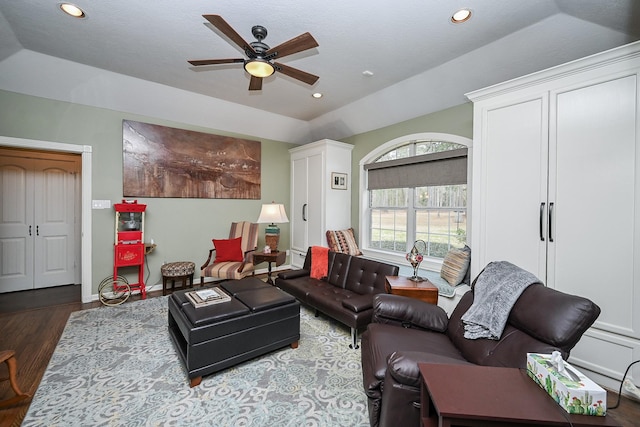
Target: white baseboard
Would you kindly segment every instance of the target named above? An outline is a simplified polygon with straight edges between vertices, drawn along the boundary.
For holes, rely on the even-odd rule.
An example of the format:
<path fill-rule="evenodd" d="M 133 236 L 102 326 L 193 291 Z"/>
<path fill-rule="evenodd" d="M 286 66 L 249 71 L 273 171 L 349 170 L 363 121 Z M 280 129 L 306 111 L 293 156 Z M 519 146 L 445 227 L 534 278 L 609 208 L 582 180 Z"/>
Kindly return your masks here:
<path fill-rule="evenodd" d="M 275 279 L 278 271 L 280 271 L 292 269 L 292 266 L 288 264 L 273 268 L 272 269 L 272 275 Z M 147 292 L 162 291 L 162 282 L 151 285 L 146 285 Z M 204 283 L 210 283 L 219 281 L 220 280 L 210 277 L 204 277 Z M 268 268 L 263 268 L 261 269 L 256 269 L 255 272 L 257 274 L 268 274 Z M 99 301 L 99 295 L 97 294 L 91 294 L 91 301 Z M 200 277 L 194 277 L 194 285 L 199 285 L 200 281 Z M 132 292 L 132 295 L 136 295 L 141 292 L 137 290 Z"/>

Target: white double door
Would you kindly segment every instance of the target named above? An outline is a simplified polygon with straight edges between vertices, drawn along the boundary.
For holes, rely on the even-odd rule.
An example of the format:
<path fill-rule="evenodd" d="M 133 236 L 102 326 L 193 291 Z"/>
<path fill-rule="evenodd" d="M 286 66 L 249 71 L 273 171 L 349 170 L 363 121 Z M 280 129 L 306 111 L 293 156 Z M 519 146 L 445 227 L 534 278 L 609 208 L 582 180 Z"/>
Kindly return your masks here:
<path fill-rule="evenodd" d="M 595 302 L 602 310 L 597 320 L 571 352 L 571 361 L 597 374 L 597 380 L 611 387 L 617 387 L 626 366 L 640 355 L 640 172 L 640 58 L 635 54 L 633 62 L 614 60 L 598 65 L 595 58 L 587 58 L 582 71 L 569 73 L 559 68 L 557 79 L 551 79 L 548 74 L 527 77 L 471 96 L 474 101 L 474 119 L 472 247 L 474 251 L 472 274 L 477 274 L 488 262 L 502 260 L 510 261 L 536 275 L 550 287 L 571 294 L 584 296 Z"/>
<path fill-rule="evenodd" d="M 322 186 L 323 168 L 323 157 L 321 152 L 310 156 L 292 160 L 292 171 L 293 181 L 291 223 L 292 221 L 292 249 L 306 255 L 307 248 L 310 246 L 323 244 L 321 237 L 323 233 L 321 217 L 322 213 L 322 198 L 323 190 Z"/>
<path fill-rule="evenodd" d="M 292 182 L 291 193 L 291 265 L 297 268 L 302 268 L 309 246 L 327 246 L 326 231 L 346 229 L 350 226 L 351 206 L 350 191 L 331 188 L 331 172 L 338 172 L 349 176 L 351 169 L 351 157 L 352 145 L 326 139 L 291 149 L 291 178 Z"/>
<path fill-rule="evenodd" d="M 535 274 L 549 286 L 568 292 L 586 296 L 596 301 L 614 306 L 620 295 L 633 296 L 634 278 L 634 250 L 640 242 L 634 231 L 638 226 L 637 204 L 640 199 L 640 188 L 637 174 L 640 151 L 636 136 L 636 76 L 631 75 L 550 91 L 527 99 L 514 97 L 513 101 L 488 107 L 475 117 L 483 121 L 484 145 L 476 161 L 483 174 L 474 188 L 478 219 L 474 242 L 477 246 L 475 274 L 490 261 L 506 259 Z M 602 292 L 601 286 L 605 277 L 608 290 L 617 289 L 621 292 Z M 616 317 L 623 314 L 621 309 L 602 315 Z M 625 310 L 630 319 L 632 315 L 629 305 Z"/>
<path fill-rule="evenodd" d="M 0 293 L 70 284 L 74 284 L 76 277 L 76 258 L 79 253 L 76 249 L 76 197 L 79 160 L 73 157 L 50 160 L 37 158 L 17 157 L 10 150 L 0 150 Z"/>

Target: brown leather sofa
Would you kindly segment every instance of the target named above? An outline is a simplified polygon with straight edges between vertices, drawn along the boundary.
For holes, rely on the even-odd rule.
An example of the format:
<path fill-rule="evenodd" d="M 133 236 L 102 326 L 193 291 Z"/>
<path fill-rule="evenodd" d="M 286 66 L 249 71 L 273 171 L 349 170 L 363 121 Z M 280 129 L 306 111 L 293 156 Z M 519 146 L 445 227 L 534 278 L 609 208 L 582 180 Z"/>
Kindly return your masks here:
<path fill-rule="evenodd" d="M 586 330 L 590 327 L 600 314 L 600 308 L 588 299 L 563 293 L 538 283 L 526 288 L 510 311 L 508 321 L 500 340 L 479 339 L 473 340 L 464 338 L 464 325 L 461 317 L 471 305 L 474 297 L 473 290 L 465 294 L 449 318 L 440 307 L 409 298 L 395 295 L 375 295 L 372 322 L 362 336 L 361 348 L 364 389 L 367 395 L 371 427 L 419 426 L 420 378 L 418 363 L 471 364 L 490 366 L 526 368 L 526 352 L 550 353 L 558 349 L 565 360 Z"/>
<path fill-rule="evenodd" d="M 302 303 L 315 309 L 316 313 L 321 312 L 351 328 L 352 348 L 358 348 L 357 339 L 358 330 L 364 329 L 371 321 L 373 313 L 373 296 L 379 293 L 385 293 L 385 276 L 390 275 L 397 275 L 399 267 L 363 258 L 329 251 L 327 277 L 322 279 L 310 278 L 311 264 L 311 248 L 308 249 L 303 269 L 282 272 L 278 274 L 275 285 L 296 298 Z"/>

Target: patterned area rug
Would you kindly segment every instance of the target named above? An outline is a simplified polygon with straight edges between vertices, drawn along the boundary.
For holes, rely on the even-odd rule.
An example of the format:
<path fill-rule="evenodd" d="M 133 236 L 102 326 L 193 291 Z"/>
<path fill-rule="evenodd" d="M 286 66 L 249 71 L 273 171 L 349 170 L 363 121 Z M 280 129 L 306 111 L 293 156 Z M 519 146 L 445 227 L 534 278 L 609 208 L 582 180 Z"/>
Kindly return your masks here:
<path fill-rule="evenodd" d="M 335 322 L 322 317 L 317 318 L 306 308 L 301 308 L 301 338 L 297 349 L 285 348 L 221 372 L 204 377 L 200 386 L 189 388 L 187 375 L 170 339 L 167 329 L 167 296 L 129 303 L 116 307 L 104 307 L 72 313 L 31 404 L 22 426 L 69 426 L 73 425 L 146 426 L 170 425 L 177 426 L 368 426 L 366 399 L 362 386 L 360 351 L 349 349 L 350 336 L 347 329 Z"/>

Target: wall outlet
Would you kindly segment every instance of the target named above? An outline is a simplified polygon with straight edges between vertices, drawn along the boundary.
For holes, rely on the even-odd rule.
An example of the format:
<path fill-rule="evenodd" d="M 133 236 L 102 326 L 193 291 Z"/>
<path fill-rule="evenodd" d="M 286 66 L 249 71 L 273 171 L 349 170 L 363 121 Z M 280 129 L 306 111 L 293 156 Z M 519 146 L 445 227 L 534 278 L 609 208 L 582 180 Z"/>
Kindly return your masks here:
<path fill-rule="evenodd" d="M 635 398 L 635 399 L 640 401 L 640 391 L 629 379 L 625 379 L 623 383 L 623 388 Z"/>
<path fill-rule="evenodd" d="M 290 250 L 286 250 L 286 255 L 289 256 L 290 254 Z"/>

